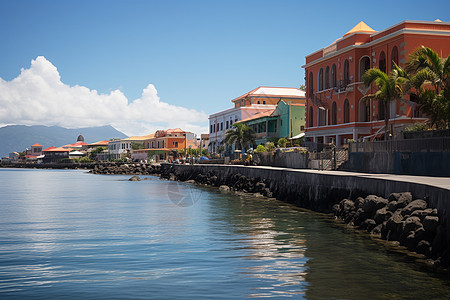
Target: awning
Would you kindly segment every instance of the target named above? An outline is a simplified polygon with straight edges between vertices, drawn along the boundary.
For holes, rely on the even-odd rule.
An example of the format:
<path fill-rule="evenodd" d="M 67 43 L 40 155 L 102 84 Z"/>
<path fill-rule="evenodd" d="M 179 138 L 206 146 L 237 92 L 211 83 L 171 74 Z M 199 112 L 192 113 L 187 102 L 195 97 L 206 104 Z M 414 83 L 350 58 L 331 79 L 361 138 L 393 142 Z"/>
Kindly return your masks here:
<path fill-rule="evenodd" d="M 301 133 L 293 137 L 289 138 L 289 140 L 292 140 L 301 138 L 305 136 L 305 135 L 304 131 L 303 133 Z"/>

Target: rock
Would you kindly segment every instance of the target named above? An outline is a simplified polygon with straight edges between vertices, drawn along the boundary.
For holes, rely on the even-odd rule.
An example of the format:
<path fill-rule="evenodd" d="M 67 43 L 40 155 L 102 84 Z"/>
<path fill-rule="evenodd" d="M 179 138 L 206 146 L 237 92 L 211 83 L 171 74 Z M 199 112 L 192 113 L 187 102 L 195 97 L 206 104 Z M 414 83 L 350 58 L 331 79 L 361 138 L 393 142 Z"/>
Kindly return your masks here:
<path fill-rule="evenodd" d="M 339 216 L 340 214 L 340 205 L 338 204 L 334 204 L 332 208 L 332 210 L 335 216 Z"/>
<path fill-rule="evenodd" d="M 145 177 L 144 180 L 151 180 L 153 179 L 149 177 Z"/>
<path fill-rule="evenodd" d="M 230 192 L 230 187 L 226 185 L 221 185 L 219 188 L 219 190 L 228 192 L 229 190 Z"/>
<path fill-rule="evenodd" d="M 421 227 L 422 227 L 422 225 L 419 217 L 414 216 L 412 217 L 408 217 L 405 221 L 403 225 L 403 233 L 406 234 L 409 232 L 414 231 Z"/>
<path fill-rule="evenodd" d="M 377 224 L 376 223 L 373 219 L 367 219 L 363 222 L 362 222 L 359 228 L 361 229 L 365 229 L 370 232 L 373 228 L 375 228 Z"/>
<path fill-rule="evenodd" d="M 261 191 L 265 189 L 263 188 L 266 188 L 266 185 L 262 182 L 258 182 L 255 184 L 255 188 L 257 191 Z"/>
<path fill-rule="evenodd" d="M 380 224 L 387 220 L 392 216 L 392 212 L 388 211 L 386 207 L 384 207 L 376 211 L 374 218 L 375 222 L 378 224 Z"/>
<path fill-rule="evenodd" d="M 187 180 L 186 183 L 194 184 L 195 182 L 195 180 L 191 179 L 192 180 Z"/>
<path fill-rule="evenodd" d="M 423 221 L 423 226 L 426 231 L 434 234 L 436 231 L 437 227 L 439 224 L 439 217 L 435 216 L 426 216 Z"/>
<path fill-rule="evenodd" d="M 366 197 L 362 207 L 365 212 L 373 212 L 384 207 L 388 204 L 388 200 L 374 195 L 370 195 Z"/>
<path fill-rule="evenodd" d="M 406 192 L 402 193 L 393 193 L 389 195 L 388 200 L 389 202 L 394 201 L 398 202 L 397 203 L 397 208 L 402 208 L 408 205 L 412 200 L 412 194 L 409 192 Z"/>
<path fill-rule="evenodd" d="M 397 201 L 392 201 L 388 203 L 387 210 L 393 212 L 395 212 L 399 207 L 400 209 L 400 204 L 399 206 Z"/>
<path fill-rule="evenodd" d="M 344 199 L 340 202 L 340 206 L 341 214 L 346 215 L 350 212 L 354 210 L 355 210 L 355 205 L 353 201 L 348 199 Z"/>
<path fill-rule="evenodd" d="M 359 208 L 356 212 L 354 216 L 353 217 L 353 221 L 350 223 L 353 224 L 354 226 L 358 226 L 363 222 L 369 217 L 369 214 L 365 212 L 364 211 L 362 208 Z"/>
<path fill-rule="evenodd" d="M 429 242 L 425 240 L 421 240 L 417 245 L 415 251 L 420 254 L 426 254 L 430 252 L 430 248 L 431 246 Z"/>
<path fill-rule="evenodd" d="M 354 202 L 355 205 L 357 209 L 362 208 L 363 204 L 365 201 L 365 199 L 361 197 L 357 197 L 357 198 Z"/>
<path fill-rule="evenodd" d="M 380 236 L 381 238 L 381 233 L 383 225 L 381 224 L 378 225 L 372 229 L 371 234 L 376 236 Z"/>
<path fill-rule="evenodd" d="M 399 231 L 402 227 L 403 216 L 401 215 L 401 211 L 396 211 L 388 220 L 386 223 L 386 228 L 391 231 L 395 231 L 393 232 Z"/>
<path fill-rule="evenodd" d="M 405 207 L 402 210 L 402 215 L 405 216 L 411 215 L 411 213 L 417 210 L 425 210 L 427 206 L 427 205 L 426 201 L 418 199 L 419 200 L 415 200 L 410 203 Z"/>
<path fill-rule="evenodd" d="M 131 181 L 141 181 L 141 178 L 138 176 L 133 176 L 128 180 Z"/>

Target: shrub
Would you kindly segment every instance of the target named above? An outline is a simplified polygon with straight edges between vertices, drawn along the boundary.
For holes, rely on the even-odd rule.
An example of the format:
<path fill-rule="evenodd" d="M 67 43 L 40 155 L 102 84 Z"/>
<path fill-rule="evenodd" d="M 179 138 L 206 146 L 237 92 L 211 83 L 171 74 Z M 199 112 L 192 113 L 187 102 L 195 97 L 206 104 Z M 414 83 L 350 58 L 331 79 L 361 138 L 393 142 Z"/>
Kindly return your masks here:
<path fill-rule="evenodd" d="M 81 157 L 79 160 L 80 163 L 87 163 L 92 161 L 86 156 L 85 157 Z"/>
<path fill-rule="evenodd" d="M 262 145 L 258 145 L 255 151 L 257 153 L 266 152 L 267 150 L 265 149 L 267 148 Z"/>
<path fill-rule="evenodd" d="M 275 147 L 274 143 L 270 142 L 267 142 L 265 148 L 266 146 L 267 151 L 272 151 L 276 148 Z"/>
<path fill-rule="evenodd" d="M 278 143 L 279 146 L 283 148 L 285 148 L 287 143 L 288 142 L 286 138 L 280 138 L 277 143 Z"/>
<path fill-rule="evenodd" d="M 425 131 L 429 129 L 429 128 L 428 124 L 424 123 L 415 123 L 405 128 L 405 131 L 409 132 L 414 131 Z"/>

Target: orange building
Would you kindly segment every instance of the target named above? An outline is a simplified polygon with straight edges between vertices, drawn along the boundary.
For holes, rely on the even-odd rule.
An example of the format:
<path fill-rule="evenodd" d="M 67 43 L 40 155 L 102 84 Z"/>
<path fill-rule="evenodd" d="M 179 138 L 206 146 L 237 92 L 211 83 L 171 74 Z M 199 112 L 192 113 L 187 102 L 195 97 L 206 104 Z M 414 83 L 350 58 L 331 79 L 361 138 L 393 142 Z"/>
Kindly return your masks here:
<path fill-rule="evenodd" d="M 148 158 L 148 156 L 157 156 L 159 160 L 167 160 L 170 152 L 174 150 L 183 150 L 190 147 L 195 148 L 197 147 L 196 142 L 196 135 L 193 133 L 184 131 L 179 128 L 174 129 L 162 130 L 156 131 L 154 135 L 144 141 L 144 149 L 133 150 L 132 158 L 138 160 L 144 160 Z"/>
<path fill-rule="evenodd" d="M 306 137 L 315 142 L 322 143 L 328 143 L 334 141 L 338 147 L 350 139 L 356 140 L 362 137 L 381 138 L 384 133 L 384 121 L 386 113 L 382 105 L 375 101 L 368 103 L 360 100 L 364 95 L 375 93 L 377 89 L 373 86 L 367 89 L 360 79 L 367 69 L 376 68 L 388 73 L 392 70 L 393 62 L 403 67 L 409 54 L 422 45 L 432 48 L 442 57 L 447 57 L 450 53 L 450 23 L 437 20 L 433 22 L 423 21 L 404 21 L 381 31 L 375 31 L 362 21 L 342 37 L 326 47 L 306 56 L 305 73 L 305 82 L 307 86 Z M 397 100 L 392 102 L 389 111 L 389 131 L 396 135 L 400 133 L 403 128 L 415 122 L 422 122 L 426 120 L 416 108 L 415 103 Z"/>

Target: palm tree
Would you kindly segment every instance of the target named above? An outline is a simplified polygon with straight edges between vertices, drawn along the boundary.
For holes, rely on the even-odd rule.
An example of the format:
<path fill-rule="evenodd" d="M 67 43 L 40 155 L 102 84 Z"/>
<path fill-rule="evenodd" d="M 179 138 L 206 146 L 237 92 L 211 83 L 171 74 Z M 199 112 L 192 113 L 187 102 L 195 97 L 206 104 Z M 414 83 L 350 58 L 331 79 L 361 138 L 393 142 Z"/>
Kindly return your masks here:
<path fill-rule="evenodd" d="M 450 127 L 450 55 L 446 58 L 440 58 L 438 54 L 430 48 L 422 46 L 416 49 L 410 56 L 406 64 L 405 69 L 408 74 L 408 82 L 407 87 L 410 91 L 410 95 L 414 95 L 418 100 L 421 110 L 430 118 L 431 126 L 442 127 Z"/>
<path fill-rule="evenodd" d="M 372 83 L 375 83 L 377 90 L 375 94 L 371 94 L 365 95 L 362 99 L 363 101 L 376 100 L 380 102 L 384 106 L 385 116 L 385 140 L 389 139 L 388 138 L 388 126 L 390 113 L 389 112 L 390 103 L 393 101 L 401 98 L 403 94 L 403 85 L 408 81 L 404 76 L 400 76 L 400 74 L 404 74 L 404 70 L 394 64 L 394 69 L 389 75 L 377 68 L 370 69 L 366 71 L 362 78 L 362 80 L 368 88 Z"/>
<path fill-rule="evenodd" d="M 241 123 L 237 123 L 233 124 L 233 127 L 235 127 L 231 129 L 226 132 L 224 141 L 228 145 L 235 145 L 237 149 L 242 149 L 253 143 L 254 139 L 253 132 L 251 128 Z"/>

